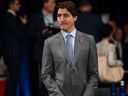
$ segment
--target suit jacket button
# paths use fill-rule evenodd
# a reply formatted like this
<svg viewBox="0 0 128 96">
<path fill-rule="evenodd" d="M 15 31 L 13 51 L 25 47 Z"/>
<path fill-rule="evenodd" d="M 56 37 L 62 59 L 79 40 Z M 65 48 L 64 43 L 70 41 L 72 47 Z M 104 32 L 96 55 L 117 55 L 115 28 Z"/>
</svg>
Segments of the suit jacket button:
<svg viewBox="0 0 128 96">
<path fill-rule="evenodd" d="M 74 70 L 73 68 L 71 71 L 72 73 L 76 71 Z"/>
</svg>

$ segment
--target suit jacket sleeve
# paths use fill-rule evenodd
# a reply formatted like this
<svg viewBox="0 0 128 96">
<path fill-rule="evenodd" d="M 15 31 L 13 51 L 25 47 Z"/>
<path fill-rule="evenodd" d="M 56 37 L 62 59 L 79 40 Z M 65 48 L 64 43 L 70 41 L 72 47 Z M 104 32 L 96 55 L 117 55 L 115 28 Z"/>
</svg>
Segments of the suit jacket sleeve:
<svg viewBox="0 0 128 96">
<path fill-rule="evenodd" d="M 55 80 L 54 79 L 54 73 L 53 75 L 54 71 L 54 63 L 52 57 L 52 55 L 49 43 L 48 44 L 48 40 L 46 40 L 44 46 L 43 54 L 42 67 L 42 74 L 41 78 L 44 84 L 49 92 L 49 96 L 64 96 L 58 86 Z"/>
<path fill-rule="evenodd" d="M 89 51 L 88 64 L 88 72 L 87 70 L 88 74 L 87 72 L 88 76 L 88 80 L 87 85 L 84 92 L 82 96 L 94 96 L 95 90 L 97 88 L 98 82 L 98 68 L 97 64 L 98 66 L 97 55 L 96 45 L 94 39 L 95 38 L 91 38 L 90 47 Z"/>
</svg>

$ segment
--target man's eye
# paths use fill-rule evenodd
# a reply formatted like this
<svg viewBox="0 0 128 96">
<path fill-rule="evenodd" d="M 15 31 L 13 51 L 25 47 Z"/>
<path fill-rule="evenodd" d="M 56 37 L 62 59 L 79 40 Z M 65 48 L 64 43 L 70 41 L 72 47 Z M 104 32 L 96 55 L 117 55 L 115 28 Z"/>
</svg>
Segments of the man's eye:
<svg viewBox="0 0 128 96">
<path fill-rule="evenodd" d="M 64 14 L 64 17 L 69 17 L 69 15 L 68 14 Z"/>
<path fill-rule="evenodd" d="M 60 17 L 62 15 L 58 14 L 57 17 Z"/>
</svg>

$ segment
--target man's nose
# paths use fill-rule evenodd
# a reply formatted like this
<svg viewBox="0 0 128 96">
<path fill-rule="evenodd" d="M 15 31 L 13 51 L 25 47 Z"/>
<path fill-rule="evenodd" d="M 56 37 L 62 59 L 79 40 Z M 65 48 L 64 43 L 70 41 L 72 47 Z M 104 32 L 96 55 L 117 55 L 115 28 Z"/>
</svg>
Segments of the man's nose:
<svg viewBox="0 0 128 96">
<path fill-rule="evenodd" d="M 61 23 L 63 20 L 64 22 L 64 17 L 62 15 L 60 18 Z"/>
</svg>

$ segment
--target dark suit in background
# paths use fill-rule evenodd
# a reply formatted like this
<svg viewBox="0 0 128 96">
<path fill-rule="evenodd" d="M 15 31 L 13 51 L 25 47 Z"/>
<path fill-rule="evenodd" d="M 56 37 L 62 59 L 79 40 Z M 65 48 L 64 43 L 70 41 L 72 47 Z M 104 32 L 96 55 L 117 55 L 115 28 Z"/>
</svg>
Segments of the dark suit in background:
<svg viewBox="0 0 128 96">
<path fill-rule="evenodd" d="M 87 13 L 82 13 L 78 15 L 77 23 L 76 24 L 76 28 L 81 31 L 83 32 L 87 32 L 85 33 L 90 34 L 94 36 L 96 42 L 100 41 L 101 39 L 100 29 L 102 26 L 102 22 L 100 16 L 90 13 L 85 12 Z"/>
<path fill-rule="evenodd" d="M 25 29 L 24 26 L 20 26 L 20 25 L 17 18 L 12 13 L 8 12 L 6 12 L 2 19 L 3 20 L 2 25 L 3 23 L 2 30 L 3 28 L 2 33 L 2 38 L 3 36 L 2 40 L 3 46 L 2 44 L 3 50 L 3 54 L 2 54 L 4 58 L 5 63 L 7 66 L 9 75 L 8 77 L 8 81 L 6 93 L 6 96 L 16 96 L 16 91 L 17 83 L 19 79 L 21 70 L 21 62 L 23 54 L 22 55 L 23 51 L 23 44 L 25 43 L 23 43 L 25 39 L 24 33 Z"/>
<path fill-rule="evenodd" d="M 31 17 L 29 27 L 29 34 L 31 42 L 31 47 L 29 48 L 33 48 L 31 50 L 30 56 L 31 54 L 31 62 L 32 60 L 30 67 L 31 67 L 30 71 L 31 77 L 32 93 L 34 94 L 36 94 L 32 96 L 35 96 L 36 95 L 39 90 L 39 87 L 42 87 L 40 94 L 43 93 L 43 96 L 47 96 L 47 94 L 46 90 L 42 84 L 39 83 L 41 83 L 40 80 L 40 71 L 41 67 L 42 55 L 44 43 L 44 40 L 50 36 L 56 33 L 57 33 L 58 29 L 49 27 L 50 26 L 46 26 L 44 22 L 44 15 L 42 11 L 41 11 L 37 13 Z M 53 16 L 54 21 L 56 21 L 56 17 L 54 13 Z"/>
<path fill-rule="evenodd" d="M 49 28 L 45 25 L 44 20 L 44 16 L 42 12 L 41 11 L 35 14 L 36 15 L 31 16 L 30 20 L 29 29 L 29 33 L 30 37 L 33 42 L 33 54 L 32 55 L 35 60 L 39 62 L 41 62 L 42 56 L 43 47 L 44 41 L 50 34 L 51 33 L 44 32 L 44 35 L 42 31 L 47 28 Z M 54 22 L 56 19 L 56 17 L 53 13 Z"/>
</svg>

